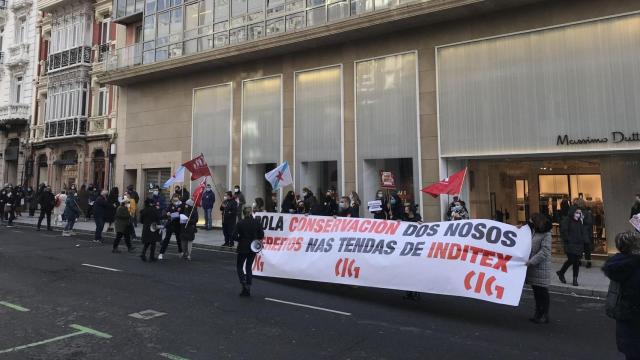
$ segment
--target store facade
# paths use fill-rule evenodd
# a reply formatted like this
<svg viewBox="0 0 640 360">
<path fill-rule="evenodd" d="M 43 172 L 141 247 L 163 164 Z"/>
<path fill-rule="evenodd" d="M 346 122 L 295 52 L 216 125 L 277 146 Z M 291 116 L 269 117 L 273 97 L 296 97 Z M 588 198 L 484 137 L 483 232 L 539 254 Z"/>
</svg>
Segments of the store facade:
<svg viewBox="0 0 640 360">
<path fill-rule="evenodd" d="M 496 219 L 514 224 L 523 224 L 532 213 L 539 212 L 549 214 L 554 220 L 554 252 L 561 253 L 558 225 L 562 217 L 562 205 L 579 198 L 584 199 L 593 212 L 594 253 L 605 254 L 615 251 L 614 238 L 617 232 L 632 229 L 628 222 L 630 208 L 636 193 L 640 193 L 640 109 L 636 101 L 640 83 L 640 13 L 628 13 L 437 47 L 438 95 L 441 167 L 445 174 L 468 165 L 469 175 L 465 190 L 472 216 Z"/>
</svg>

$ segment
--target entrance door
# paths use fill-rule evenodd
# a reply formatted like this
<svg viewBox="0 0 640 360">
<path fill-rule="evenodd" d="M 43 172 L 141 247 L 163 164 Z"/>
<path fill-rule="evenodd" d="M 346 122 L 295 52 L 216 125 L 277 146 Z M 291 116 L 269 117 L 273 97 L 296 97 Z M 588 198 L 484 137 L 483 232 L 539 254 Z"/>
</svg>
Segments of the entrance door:
<svg viewBox="0 0 640 360">
<path fill-rule="evenodd" d="M 160 168 L 156 169 L 144 169 L 144 181 L 145 185 L 146 197 L 151 196 L 156 186 L 162 186 L 172 175 L 171 168 Z M 169 200 L 170 195 L 169 192 L 161 189 L 160 194 L 164 199 L 167 205 Z"/>
<path fill-rule="evenodd" d="M 261 164 L 251 164 L 246 166 L 245 171 L 243 175 L 244 179 L 244 190 L 243 190 L 247 204 L 251 204 L 255 198 L 260 197 L 265 201 L 266 208 L 268 208 L 274 203 L 271 199 L 272 189 L 270 183 L 266 181 L 265 174 L 275 168 L 278 165 L 274 163 L 265 163 Z"/>
<path fill-rule="evenodd" d="M 338 161 L 318 161 L 316 162 L 302 162 L 300 165 L 300 183 L 302 187 L 306 187 L 316 194 L 321 195 L 326 193 L 331 188 L 337 189 L 338 193 L 341 194 L 342 189 L 338 188 Z"/>
</svg>

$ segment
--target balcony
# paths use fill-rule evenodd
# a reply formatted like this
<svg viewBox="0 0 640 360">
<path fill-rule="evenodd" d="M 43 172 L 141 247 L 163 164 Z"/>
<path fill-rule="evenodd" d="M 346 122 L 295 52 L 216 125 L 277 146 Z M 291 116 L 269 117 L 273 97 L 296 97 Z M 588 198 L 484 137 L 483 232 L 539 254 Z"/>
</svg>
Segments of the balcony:
<svg viewBox="0 0 640 360">
<path fill-rule="evenodd" d="M 49 12 L 56 7 L 67 5 L 72 2 L 69 0 L 38 0 L 37 3 L 37 10 L 45 12 Z"/>
<path fill-rule="evenodd" d="M 6 0 L 0 0 L 0 24 L 4 24 L 6 21 L 7 16 L 6 11 Z"/>
<path fill-rule="evenodd" d="M 87 65 L 91 65 L 91 47 L 87 46 L 82 46 L 49 55 L 48 59 L 47 70 L 46 69 L 47 74 L 79 65 L 83 64 Z"/>
<path fill-rule="evenodd" d="M 24 43 L 12 46 L 8 48 L 7 57 L 4 61 L 5 65 L 9 68 L 13 68 L 24 67 L 28 64 L 30 60 L 29 49 L 29 44 Z"/>
<path fill-rule="evenodd" d="M 94 136 L 111 135 L 115 133 L 115 129 L 109 127 L 110 118 L 107 114 L 102 116 L 97 116 L 89 118 L 89 128 L 86 136 Z"/>
<path fill-rule="evenodd" d="M 9 4 L 9 8 L 15 12 L 16 11 L 27 8 L 31 7 L 33 3 L 33 0 L 11 0 Z"/>
<path fill-rule="evenodd" d="M 28 125 L 31 114 L 30 109 L 30 105 L 24 104 L 9 104 L 11 105 L 0 106 L 0 127 L 21 126 Z"/>
<path fill-rule="evenodd" d="M 65 138 L 86 136 L 87 130 L 87 118 L 70 118 L 66 119 L 46 122 L 44 127 L 44 140 L 51 139 L 60 139 Z"/>
</svg>

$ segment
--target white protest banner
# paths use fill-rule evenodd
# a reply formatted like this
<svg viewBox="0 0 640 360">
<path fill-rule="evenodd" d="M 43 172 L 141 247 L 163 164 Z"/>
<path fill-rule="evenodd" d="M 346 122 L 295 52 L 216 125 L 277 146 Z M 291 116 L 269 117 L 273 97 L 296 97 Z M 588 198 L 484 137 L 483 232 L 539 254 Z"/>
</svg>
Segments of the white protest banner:
<svg viewBox="0 0 640 360">
<path fill-rule="evenodd" d="M 640 231 L 640 214 L 637 214 L 632 217 L 631 218 L 629 221 L 632 225 L 638 231 Z"/>
<path fill-rule="evenodd" d="M 489 220 L 475 220 L 418 224 L 385 220 L 349 218 L 339 218 L 285 214 L 260 213 L 256 215 L 265 230 L 264 247 L 261 253 L 257 255 L 253 267 L 254 275 L 365 286 L 468 297 L 503 304 L 517 306 L 520 301 L 531 244 L 531 230 L 526 226 L 519 229 L 513 226 Z"/>
</svg>

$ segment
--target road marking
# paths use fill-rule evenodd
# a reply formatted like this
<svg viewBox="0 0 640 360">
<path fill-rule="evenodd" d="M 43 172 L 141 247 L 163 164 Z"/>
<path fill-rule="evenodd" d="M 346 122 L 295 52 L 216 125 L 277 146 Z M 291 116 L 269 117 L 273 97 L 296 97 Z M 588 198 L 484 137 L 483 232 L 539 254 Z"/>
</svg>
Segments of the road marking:
<svg viewBox="0 0 640 360">
<path fill-rule="evenodd" d="M 88 334 L 93 335 L 100 338 L 108 339 L 112 337 L 111 335 L 83 326 L 75 324 L 71 324 L 70 327 L 79 331 L 68 334 L 48 339 L 41 341 L 12 348 L 3 350 L 0 350 L 0 354 L 18 351 L 24 349 L 42 345 L 54 342 L 81 335 Z"/>
<path fill-rule="evenodd" d="M 335 310 L 319 307 L 308 305 L 297 303 L 280 300 L 271 298 L 265 298 L 265 300 L 275 302 L 291 305 L 296 306 L 308 308 L 317 310 L 329 312 L 347 316 L 351 316 L 353 314 L 349 313 Z"/>
<path fill-rule="evenodd" d="M 97 268 L 105 270 L 117 272 L 121 272 L 123 270 L 121 270 L 105 267 L 95 265 L 87 264 L 81 264 L 81 265 L 90 267 Z"/>
<path fill-rule="evenodd" d="M 168 359 L 173 360 L 188 360 L 190 359 L 186 358 L 171 354 L 167 353 L 160 353 L 159 355 Z"/>
<path fill-rule="evenodd" d="M 167 315 L 167 313 L 159 312 L 154 310 L 148 309 L 150 310 L 146 310 L 135 313 L 129 314 L 128 316 L 138 319 L 147 320 L 157 317 Z"/>
<path fill-rule="evenodd" d="M 3 305 L 12 309 L 23 312 L 26 312 L 30 311 L 30 310 L 21 306 L 7 302 L 4 301 L 0 301 L 0 305 Z"/>
</svg>

